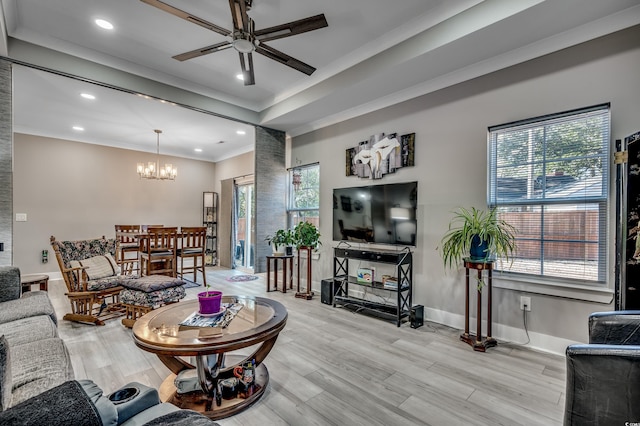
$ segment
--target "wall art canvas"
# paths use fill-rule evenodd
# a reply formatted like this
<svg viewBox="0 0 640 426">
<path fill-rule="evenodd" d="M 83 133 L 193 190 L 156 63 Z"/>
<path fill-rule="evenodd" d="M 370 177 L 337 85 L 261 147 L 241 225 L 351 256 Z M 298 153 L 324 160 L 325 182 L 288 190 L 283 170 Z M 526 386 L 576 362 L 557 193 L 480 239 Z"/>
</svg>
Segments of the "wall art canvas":
<svg viewBox="0 0 640 426">
<path fill-rule="evenodd" d="M 393 173 L 398 169 L 404 167 L 414 166 L 415 150 L 415 133 L 408 134 L 398 137 L 397 133 L 393 133 L 387 134 L 381 133 L 370 136 L 368 140 L 359 142 L 357 147 L 346 149 L 346 176 L 357 176 L 363 178 L 378 179 L 382 178 L 385 174 Z"/>
</svg>

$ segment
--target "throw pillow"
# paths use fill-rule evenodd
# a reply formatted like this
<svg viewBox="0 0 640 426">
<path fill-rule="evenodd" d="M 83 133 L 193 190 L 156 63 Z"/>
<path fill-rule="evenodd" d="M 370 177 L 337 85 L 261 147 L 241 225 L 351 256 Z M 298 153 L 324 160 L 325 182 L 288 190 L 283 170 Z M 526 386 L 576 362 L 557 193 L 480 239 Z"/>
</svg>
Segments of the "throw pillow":
<svg viewBox="0 0 640 426">
<path fill-rule="evenodd" d="M 0 412 L 8 409 L 11 403 L 12 395 L 12 375 L 10 365 L 10 353 L 8 343 L 4 335 L 0 336 Z"/>
<path fill-rule="evenodd" d="M 79 261 L 70 261 L 70 267 L 86 267 L 86 272 L 89 280 L 95 280 L 118 275 L 120 272 L 119 268 L 112 255 L 108 253 L 105 255 L 96 256 Z"/>
</svg>

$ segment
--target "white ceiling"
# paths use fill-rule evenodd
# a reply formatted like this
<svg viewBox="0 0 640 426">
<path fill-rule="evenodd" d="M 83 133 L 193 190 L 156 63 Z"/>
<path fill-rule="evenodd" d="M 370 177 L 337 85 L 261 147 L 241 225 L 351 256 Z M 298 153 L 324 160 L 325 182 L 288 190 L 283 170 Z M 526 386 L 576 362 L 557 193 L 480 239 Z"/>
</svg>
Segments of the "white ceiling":
<svg viewBox="0 0 640 426">
<path fill-rule="evenodd" d="M 317 68 L 311 77 L 254 53 L 255 86 L 245 86 L 235 76 L 240 70 L 237 51 L 229 49 L 179 63 L 171 56 L 223 41 L 225 37 L 136 0 L 1 0 L 4 23 L 4 55 L 11 57 L 12 38 L 25 41 L 178 87 L 254 111 L 257 124 L 282 130 L 294 136 L 445 87 L 640 23 L 640 0 L 322 0 L 255 0 L 250 15 L 260 29 L 324 13 L 329 27 L 269 42 L 270 46 Z M 14 127 L 16 131 L 155 152 L 155 128 L 162 128 L 161 153 L 215 161 L 252 149 L 253 131 L 249 126 L 105 88 L 85 84 L 20 66 L 15 77 Z M 221 27 L 232 29 L 228 0 L 163 0 Z M 113 22 L 114 31 L 101 30 L 92 21 L 99 17 Z M 90 103 L 79 97 L 80 91 L 92 91 L 98 98 Z M 76 123 L 86 128 L 81 135 L 67 129 Z M 248 133 L 244 137 L 235 134 L 241 127 Z M 195 155 L 196 146 L 205 151 Z"/>
</svg>

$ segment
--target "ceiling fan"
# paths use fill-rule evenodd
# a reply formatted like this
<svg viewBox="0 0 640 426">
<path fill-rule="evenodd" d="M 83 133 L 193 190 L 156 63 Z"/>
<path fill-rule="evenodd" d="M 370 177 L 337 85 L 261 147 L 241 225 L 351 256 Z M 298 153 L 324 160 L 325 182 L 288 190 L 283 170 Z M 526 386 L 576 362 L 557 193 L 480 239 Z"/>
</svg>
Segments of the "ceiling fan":
<svg viewBox="0 0 640 426">
<path fill-rule="evenodd" d="M 317 69 L 269 46 L 265 42 L 287 37 L 322 28 L 328 26 L 325 16 L 321 14 L 295 21 L 255 31 L 255 23 L 247 14 L 251 7 L 253 0 L 229 0 L 234 29 L 230 31 L 159 0 L 140 0 L 143 2 L 183 19 L 196 24 L 227 37 L 227 41 L 222 42 L 173 56 L 173 58 L 182 61 L 205 55 L 233 47 L 239 54 L 243 77 L 245 85 L 255 85 L 255 77 L 253 67 L 252 51 L 258 53 L 308 75 L 312 74 Z"/>
</svg>

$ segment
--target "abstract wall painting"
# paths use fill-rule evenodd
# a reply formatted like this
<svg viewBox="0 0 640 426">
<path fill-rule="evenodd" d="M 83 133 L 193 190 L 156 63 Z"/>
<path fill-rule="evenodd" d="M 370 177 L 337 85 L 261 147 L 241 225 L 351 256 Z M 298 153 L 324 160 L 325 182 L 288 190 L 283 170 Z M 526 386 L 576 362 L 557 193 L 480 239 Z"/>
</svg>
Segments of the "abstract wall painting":
<svg viewBox="0 0 640 426">
<path fill-rule="evenodd" d="M 397 133 L 393 133 L 386 135 L 383 133 L 373 135 L 366 141 L 359 142 L 358 146 L 346 150 L 346 176 L 357 176 L 362 178 L 377 179 L 381 178 L 386 174 L 393 173 L 398 169 L 404 167 L 414 166 L 415 152 L 415 133 L 408 134 L 398 137 Z"/>
</svg>

